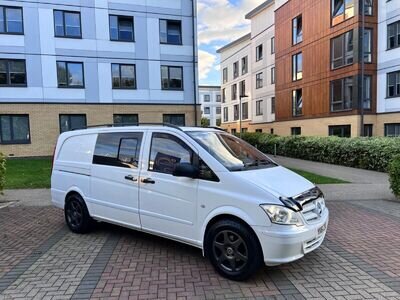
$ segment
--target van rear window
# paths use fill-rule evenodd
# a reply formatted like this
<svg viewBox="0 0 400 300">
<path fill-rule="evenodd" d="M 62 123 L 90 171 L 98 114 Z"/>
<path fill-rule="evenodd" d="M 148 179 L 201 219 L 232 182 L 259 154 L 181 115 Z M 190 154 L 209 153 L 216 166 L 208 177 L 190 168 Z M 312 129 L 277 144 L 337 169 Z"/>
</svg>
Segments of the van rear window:
<svg viewBox="0 0 400 300">
<path fill-rule="evenodd" d="M 98 135 L 93 158 L 93 164 L 113 166 L 125 168 L 137 168 L 143 134 L 138 132 L 132 133 L 121 133 L 102 133 Z"/>
</svg>

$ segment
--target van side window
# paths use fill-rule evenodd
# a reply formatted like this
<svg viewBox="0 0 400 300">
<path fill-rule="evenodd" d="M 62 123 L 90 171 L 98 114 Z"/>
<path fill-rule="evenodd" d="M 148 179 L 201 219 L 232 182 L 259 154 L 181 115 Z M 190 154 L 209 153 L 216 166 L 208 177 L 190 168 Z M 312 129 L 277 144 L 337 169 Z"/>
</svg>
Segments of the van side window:
<svg viewBox="0 0 400 300">
<path fill-rule="evenodd" d="M 199 157 L 199 179 L 203 180 L 219 182 L 220 181 L 216 174 L 212 171 L 210 167 L 201 159 Z"/>
<path fill-rule="evenodd" d="M 149 167 L 149 171 L 157 172 L 161 173 L 172 174 L 175 169 L 175 166 L 180 163 L 193 163 L 193 151 L 182 141 L 178 138 L 172 135 L 163 133 L 153 133 L 150 154 Z"/>
<path fill-rule="evenodd" d="M 143 133 L 102 133 L 98 135 L 93 160 L 93 164 L 113 166 L 125 168 L 138 168 L 138 163 Z"/>
</svg>

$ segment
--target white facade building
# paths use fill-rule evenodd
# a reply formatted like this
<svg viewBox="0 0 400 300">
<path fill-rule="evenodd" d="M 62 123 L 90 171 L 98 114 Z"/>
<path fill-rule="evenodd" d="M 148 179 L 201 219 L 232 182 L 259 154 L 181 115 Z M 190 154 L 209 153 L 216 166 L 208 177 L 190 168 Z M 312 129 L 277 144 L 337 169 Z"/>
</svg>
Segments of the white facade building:
<svg viewBox="0 0 400 300">
<path fill-rule="evenodd" d="M 222 109 L 222 114 L 223 127 L 232 132 L 238 132 L 240 127 L 240 110 L 242 115 L 242 130 L 260 131 L 267 124 L 274 122 L 275 118 L 275 96 L 274 92 L 275 88 L 274 21 L 274 1 L 269 0 L 263 3 L 247 14 L 246 18 L 251 20 L 251 32 L 235 41 L 223 47 L 217 51 L 221 56 L 222 85 L 221 90 L 223 100 Z M 242 102 L 242 106 L 240 109 L 240 102 Z M 234 71 L 238 68 L 239 72 Z"/>
<path fill-rule="evenodd" d="M 199 103 L 201 104 L 202 118 L 208 119 L 209 125 L 215 127 L 221 125 L 221 104 L 222 100 L 221 95 L 221 86 L 199 86 Z"/>
</svg>

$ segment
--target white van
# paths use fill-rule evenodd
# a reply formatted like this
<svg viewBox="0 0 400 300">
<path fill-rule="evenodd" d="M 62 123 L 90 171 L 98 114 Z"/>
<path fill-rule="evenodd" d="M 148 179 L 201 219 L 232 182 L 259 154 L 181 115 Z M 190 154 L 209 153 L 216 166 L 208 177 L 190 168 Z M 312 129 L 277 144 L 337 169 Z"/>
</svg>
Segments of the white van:
<svg viewBox="0 0 400 300">
<path fill-rule="evenodd" d="M 232 280 L 243 280 L 249 277 L 264 263 L 268 266 L 291 262 L 318 248 L 324 239 L 327 227 L 329 214 L 321 191 L 314 185 L 302 177 L 278 165 L 268 157 L 241 139 L 217 129 L 188 127 L 184 128 L 165 124 L 155 125 L 120 127 L 101 127 L 69 132 L 60 135 L 55 151 L 51 183 L 52 203 L 65 211 L 66 223 L 73 232 L 86 233 L 94 220 L 108 222 L 147 232 L 192 245 L 201 249 L 219 273 Z"/>
</svg>

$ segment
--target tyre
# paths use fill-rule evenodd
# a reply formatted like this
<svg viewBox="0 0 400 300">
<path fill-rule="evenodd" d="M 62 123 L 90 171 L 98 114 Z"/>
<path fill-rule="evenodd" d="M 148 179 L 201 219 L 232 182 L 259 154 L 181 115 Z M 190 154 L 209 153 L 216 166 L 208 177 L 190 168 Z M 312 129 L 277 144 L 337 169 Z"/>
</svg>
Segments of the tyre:
<svg viewBox="0 0 400 300">
<path fill-rule="evenodd" d="M 212 225 L 206 235 L 206 255 L 216 270 L 223 276 L 231 280 L 240 281 L 246 280 L 256 272 L 263 264 L 263 254 L 257 238 L 253 231 L 242 223 L 231 220 L 222 220 Z"/>
<path fill-rule="evenodd" d="M 70 194 L 66 199 L 64 211 L 65 219 L 67 224 L 69 228 L 72 232 L 81 234 L 89 232 L 93 224 L 93 220 L 90 216 L 86 205 L 84 201 L 80 195 L 76 194 Z"/>
</svg>

